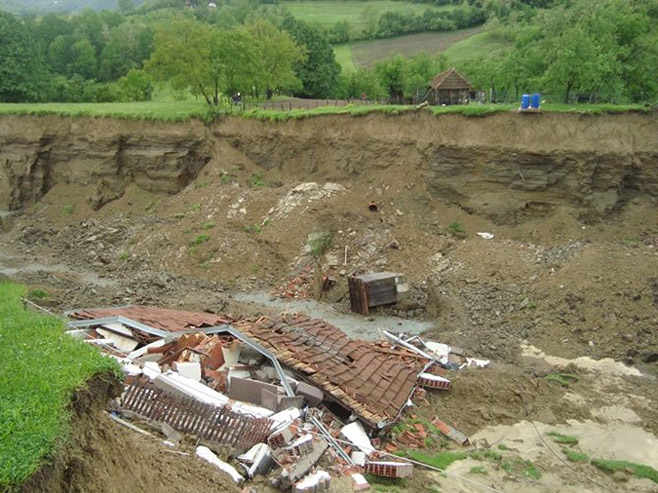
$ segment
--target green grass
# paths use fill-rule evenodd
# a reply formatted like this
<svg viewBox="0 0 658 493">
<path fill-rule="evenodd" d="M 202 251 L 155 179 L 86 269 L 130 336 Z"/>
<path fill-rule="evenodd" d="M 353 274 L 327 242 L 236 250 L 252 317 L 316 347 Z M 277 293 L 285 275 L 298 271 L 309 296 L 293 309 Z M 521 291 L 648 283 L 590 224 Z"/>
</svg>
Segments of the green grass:
<svg viewBox="0 0 658 493">
<path fill-rule="evenodd" d="M 409 450 L 400 455 L 434 467 L 443 470 L 450 466 L 453 463 L 457 461 L 466 459 L 470 457 L 470 454 L 466 452 L 454 452 L 448 451 L 430 455 L 416 450 Z"/>
<path fill-rule="evenodd" d="M 564 445 L 575 445 L 579 443 L 579 439 L 577 437 L 561 434 L 555 431 L 551 431 L 546 433 L 546 435 L 551 437 L 556 443 Z"/>
<path fill-rule="evenodd" d="M 210 237 L 210 235 L 206 234 L 198 234 L 192 241 L 192 246 L 196 246 L 209 241 Z"/>
<path fill-rule="evenodd" d="M 213 222 L 206 222 L 201 225 L 201 229 L 205 231 L 213 228 L 217 225 Z"/>
<path fill-rule="evenodd" d="M 348 44 L 343 44 L 339 45 L 335 45 L 333 49 L 334 49 L 334 54 L 337 62 L 340 64 L 344 71 L 351 72 L 356 71 L 356 66 L 353 55 L 352 46 Z"/>
<path fill-rule="evenodd" d="M 205 103 L 191 103 L 183 101 L 171 103 L 148 102 L 142 103 L 70 103 L 18 104 L 0 103 L 0 115 L 14 114 L 19 115 L 59 115 L 69 117 L 102 117 L 122 119 L 132 119 L 175 122 L 197 118 L 207 122 L 208 113 Z M 290 111 L 267 110 L 255 108 L 236 114 L 236 116 L 268 121 L 288 121 L 327 115 L 343 115 L 360 116 L 376 113 L 392 115 L 418 111 L 415 105 L 348 105 L 346 106 L 322 106 L 311 109 L 294 109 Z M 651 107 L 643 105 L 581 104 L 570 105 L 549 103 L 542 106 L 544 113 L 556 113 L 597 114 L 635 112 L 650 112 Z M 420 111 L 430 111 L 436 115 L 456 113 L 468 116 L 484 116 L 504 112 L 511 112 L 519 108 L 519 104 L 479 104 L 447 106 L 443 107 L 435 106 Z M 62 210 L 63 214 L 73 213 L 72 205 Z M 525 118 L 541 118 L 540 114 L 518 116 Z"/>
<path fill-rule="evenodd" d="M 70 204 L 64 204 L 61 209 L 62 213 L 63 214 L 67 215 L 71 215 L 73 213 L 74 209 L 74 205 Z"/>
<path fill-rule="evenodd" d="M 484 56 L 489 57 L 493 56 L 512 46 L 512 43 L 502 38 L 492 31 L 478 33 L 459 40 L 448 47 L 444 52 L 445 56 L 449 59 L 452 64 L 458 64 L 465 61 L 480 58 Z"/>
<path fill-rule="evenodd" d="M 581 453 L 565 447 L 562 450 L 568 460 L 572 462 L 580 462 L 585 463 L 589 462 L 589 458 L 587 454 Z"/>
<path fill-rule="evenodd" d="M 485 475 L 487 474 L 486 468 L 483 466 L 475 466 L 470 469 L 470 473 L 472 474 Z"/>
<path fill-rule="evenodd" d="M 572 374 L 560 373 L 556 373 L 554 374 L 549 374 L 542 378 L 546 379 L 545 380 L 557 383 L 561 386 L 567 388 L 573 383 L 579 380 L 578 376 Z"/>
<path fill-rule="evenodd" d="M 543 476 L 540 470 L 535 466 L 533 462 L 516 457 L 514 457 L 501 463 L 501 468 L 511 475 L 522 475 L 533 479 L 538 480 Z"/>
<path fill-rule="evenodd" d="M 347 21 L 353 29 L 361 30 L 368 24 L 363 12 L 371 12 L 379 16 L 386 12 L 393 12 L 421 14 L 427 10 L 437 11 L 442 10 L 451 10 L 456 7 L 451 5 L 438 7 L 429 4 L 393 1 L 389 0 L 345 0 L 338 2 L 334 0 L 313 0 L 309 1 L 283 1 L 279 4 L 285 6 L 292 14 L 297 19 L 331 28 L 336 22 Z"/>
<path fill-rule="evenodd" d="M 73 392 L 82 386 L 92 376 L 111 372 L 120 373 L 115 361 L 103 356 L 93 348 L 65 334 L 63 322 L 55 318 L 39 315 L 23 309 L 21 299 L 27 291 L 24 287 L 16 284 L 0 282 L 0 491 L 12 491 L 41 466 L 48 457 L 52 456 L 58 445 L 65 443 L 70 430 L 70 414 L 68 407 Z"/>
<path fill-rule="evenodd" d="M 247 180 L 247 185 L 252 188 L 262 188 L 266 187 L 266 184 L 264 180 L 263 175 L 263 174 L 259 172 L 257 173 L 253 173 Z"/>
<path fill-rule="evenodd" d="M 626 461 L 616 460 L 594 459 L 590 462 L 598 468 L 608 473 L 612 474 L 618 471 L 628 470 L 636 477 L 642 479 L 648 479 L 658 484 L 658 471 L 652 467 Z"/>
<path fill-rule="evenodd" d="M 152 120 L 176 122 L 188 120 L 192 118 L 205 118 L 208 113 L 208 107 L 205 102 L 191 101 L 159 102 L 98 103 L 15 103 L 0 103 L 0 115 L 7 114 L 38 115 L 55 115 L 77 117 L 105 117 L 135 120 Z"/>
<path fill-rule="evenodd" d="M 435 55 L 442 53 L 458 42 L 482 31 L 481 27 L 443 32 L 432 32 L 409 34 L 392 38 L 358 41 L 347 44 L 335 45 L 334 50 L 337 60 L 343 68 L 349 70 L 350 66 L 363 67 L 368 67 L 379 61 L 388 57 L 392 54 L 400 54 L 408 57 L 422 51 Z M 349 51 L 349 58 L 346 57 Z"/>
</svg>

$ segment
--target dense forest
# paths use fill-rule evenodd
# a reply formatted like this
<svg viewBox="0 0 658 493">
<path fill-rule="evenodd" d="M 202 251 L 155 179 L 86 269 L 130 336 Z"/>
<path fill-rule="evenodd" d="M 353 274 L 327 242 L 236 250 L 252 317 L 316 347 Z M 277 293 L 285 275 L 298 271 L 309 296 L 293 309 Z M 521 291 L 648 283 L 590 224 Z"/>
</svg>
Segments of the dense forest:
<svg viewBox="0 0 658 493">
<path fill-rule="evenodd" d="M 415 3 L 452 6 L 444 10 L 427 10 L 421 15 L 386 12 L 357 30 L 343 22 L 329 28 L 297 21 L 278 0 L 148 0 L 141 2 L 130 0 L 60 0 L 57 4 L 82 11 L 43 13 L 53 2 L 34 0 L 23 2 L 20 14 L 0 10 L 0 102 L 57 101 L 68 102 L 149 101 L 156 85 L 168 84 L 177 98 L 192 94 L 214 106 L 237 92 L 256 99 L 278 93 L 317 98 L 336 97 L 355 98 L 366 92 L 370 97 L 411 101 L 422 100 L 431 77 L 448 66 L 444 57 L 421 53 L 413 57 L 392 56 L 371 68 L 342 73 L 330 43 L 348 40 L 387 37 L 412 32 L 454 30 L 485 23 L 487 30 L 506 40 L 509 48 L 456 66 L 495 100 L 516 100 L 521 92 L 541 91 L 557 102 L 655 102 L 658 98 L 658 3 L 654 0 L 419 0 Z M 1 0 L 0 6 L 15 7 L 13 0 Z M 31 5 L 38 11 L 26 12 Z"/>
</svg>

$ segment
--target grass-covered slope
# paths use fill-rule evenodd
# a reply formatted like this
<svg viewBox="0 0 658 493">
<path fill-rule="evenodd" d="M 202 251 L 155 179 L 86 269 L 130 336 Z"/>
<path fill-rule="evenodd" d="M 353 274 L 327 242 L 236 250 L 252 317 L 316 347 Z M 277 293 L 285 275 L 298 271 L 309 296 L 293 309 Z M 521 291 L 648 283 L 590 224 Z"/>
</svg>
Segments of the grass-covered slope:
<svg viewBox="0 0 658 493">
<path fill-rule="evenodd" d="M 26 289 L 19 285 L 0 281 L 0 491 L 11 491 L 38 469 L 47 458 L 53 454 L 59 444 L 64 443 L 69 432 L 69 405 L 72 394 L 92 376 L 119 370 L 114 361 L 101 355 L 97 350 L 64 334 L 64 323 L 57 318 L 40 315 L 24 309 L 21 302 Z"/>
</svg>

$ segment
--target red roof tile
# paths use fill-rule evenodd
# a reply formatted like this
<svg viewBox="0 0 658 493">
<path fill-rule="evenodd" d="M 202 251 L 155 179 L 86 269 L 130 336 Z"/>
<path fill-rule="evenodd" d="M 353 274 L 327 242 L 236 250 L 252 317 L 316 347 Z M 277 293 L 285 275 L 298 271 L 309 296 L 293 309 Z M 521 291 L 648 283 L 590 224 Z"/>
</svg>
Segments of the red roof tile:
<svg viewBox="0 0 658 493">
<path fill-rule="evenodd" d="M 397 418 L 417 384 L 417 377 L 426 364 L 426 360 L 403 348 L 394 348 L 386 342 L 373 342 L 349 339 L 340 329 L 324 321 L 297 315 L 275 319 L 265 318 L 244 320 L 232 323 L 234 327 L 245 335 L 257 341 L 277 356 L 281 363 L 303 374 L 306 380 L 320 388 L 373 427 L 381 422 L 390 423 Z M 74 312 L 73 317 L 89 319 L 121 315 L 159 329 L 175 332 L 207 326 L 219 325 L 233 322 L 218 315 L 181 311 L 152 307 L 131 306 L 119 308 L 81 310 Z"/>
</svg>

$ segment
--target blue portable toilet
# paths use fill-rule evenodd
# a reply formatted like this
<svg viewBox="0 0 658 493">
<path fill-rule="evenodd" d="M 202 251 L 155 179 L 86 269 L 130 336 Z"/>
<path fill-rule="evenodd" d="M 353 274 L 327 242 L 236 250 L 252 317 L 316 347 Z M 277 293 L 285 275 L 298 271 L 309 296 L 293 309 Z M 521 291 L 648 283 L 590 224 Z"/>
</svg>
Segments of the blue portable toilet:
<svg viewBox="0 0 658 493">
<path fill-rule="evenodd" d="M 539 93 L 535 93 L 531 95 L 530 100 L 530 108 L 534 109 L 538 109 L 540 108 L 540 104 L 541 98 Z"/>
<path fill-rule="evenodd" d="M 521 100 L 521 108 L 522 110 L 526 110 L 529 109 L 530 105 L 530 95 L 528 94 L 523 94 Z"/>
</svg>

